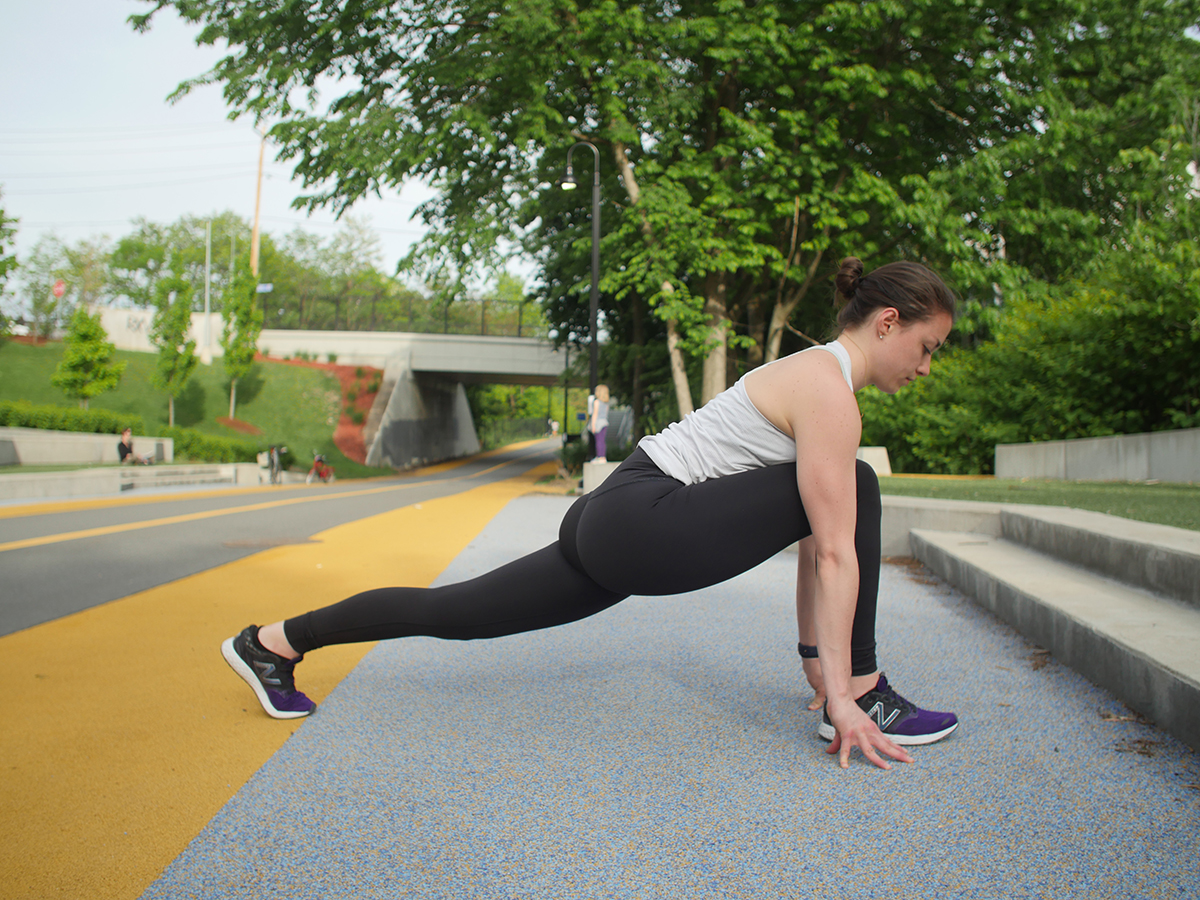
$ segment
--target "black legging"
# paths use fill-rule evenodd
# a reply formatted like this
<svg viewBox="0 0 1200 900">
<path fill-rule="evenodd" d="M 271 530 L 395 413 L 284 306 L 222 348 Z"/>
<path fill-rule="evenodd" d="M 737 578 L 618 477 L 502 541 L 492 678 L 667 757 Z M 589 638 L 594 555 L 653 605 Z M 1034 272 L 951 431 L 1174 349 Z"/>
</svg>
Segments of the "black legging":
<svg viewBox="0 0 1200 900">
<path fill-rule="evenodd" d="M 499 637 L 563 624 L 591 616 L 633 594 L 658 595 L 681 593 L 716 584 L 752 568 L 812 532 L 797 489 L 795 464 L 776 465 L 689 485 L 667 476 L 639 448 L 598 489 L 580 498 L 565 515 L 556 543 L 471 580 L 436 588 L 390 587 L 363 592 L 338 603 L 285 621 L 287 641 L 301 654 L 326 645 L 423 635 L 458 640 Z M 874 627 L 880 563 L 880 494 L 874 471 L 860 460 L 857 465 L 857 522 L 855 545 L 859 568 L 859 588 L 851 642 L 853 675 L 871 674 L 876 668 Z"/>
</svg>

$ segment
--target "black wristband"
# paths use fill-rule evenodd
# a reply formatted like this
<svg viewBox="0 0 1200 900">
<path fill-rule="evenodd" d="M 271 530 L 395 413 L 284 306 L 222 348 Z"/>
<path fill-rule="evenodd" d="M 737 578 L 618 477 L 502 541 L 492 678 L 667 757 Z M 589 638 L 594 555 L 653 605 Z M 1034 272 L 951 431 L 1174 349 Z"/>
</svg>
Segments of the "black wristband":
<svg viewBox="0 0 1200 900">
<path fill-rule="evenodd" d="M 801 658 L 808 659 L 814 659 L 818 658 L 818 648 L 814 645 L 807 645 L 802 643 L 798 643 L 798 652 Z"/>
</svg>

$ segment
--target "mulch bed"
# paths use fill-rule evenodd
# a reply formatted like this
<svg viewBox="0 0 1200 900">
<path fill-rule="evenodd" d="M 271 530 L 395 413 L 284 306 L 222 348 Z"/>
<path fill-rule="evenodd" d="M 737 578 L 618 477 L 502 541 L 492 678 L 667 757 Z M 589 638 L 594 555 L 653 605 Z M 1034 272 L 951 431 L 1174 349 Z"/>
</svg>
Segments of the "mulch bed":
<svg viewBox="0 0 1200 900">
<path fill-rule="evenodd" d="M 263 431 L 250 423 L 227 417 L 218 417 L 216 421 L 220 424 L 239 432 L 255 436 L 263 434 Z"/>
<path fill-rule="evenodd" d="M 337 377 L 341 390 L 341 412 L 333 436 L 335 445 L 348 458 L 360 464 L 365 464 L 367 451 L 364 439 L 365 422 L 375 397 L 375 393 L 364 393 L 375 373 L 381 370 L 366 366 L 351 366 L 313 361 L 264 357 L 260 354 L 255 358 L 267 361 L 317 369 L 331 373 Z M 364 419 L 362 424 L 355 424 L 345 411 L 349 405 L 363 413 Z M 360 392 L 352 405 L 348 399 L 349 391 L 355 388 Z M 355 373 L 359 369 L 364 373 L 360 379 Z"/>
</svg>

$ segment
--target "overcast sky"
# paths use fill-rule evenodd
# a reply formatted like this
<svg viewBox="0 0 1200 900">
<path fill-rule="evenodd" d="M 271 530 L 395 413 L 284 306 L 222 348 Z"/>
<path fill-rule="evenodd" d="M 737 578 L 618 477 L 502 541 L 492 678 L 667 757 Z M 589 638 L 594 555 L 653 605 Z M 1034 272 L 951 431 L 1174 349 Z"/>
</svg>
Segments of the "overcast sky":
<svg viewBox="0 0 1200 900">
<path fill-rule="evenodd" d="M 165 99 L 181 81 L 206 71 L 220 57 L 217 49 L 195 46 L 196 28 L 183 23 L 172 13 L 160 13 L 149 33 L 138 35 L 127 23 L 128 15 L 146 10 L 148 5 L 131 0 L 0 0 L 0 208 L 19 220 L 16 242 L 18 256 L 26 254 L 42 234 L 51 230 L 68 243 L 103 234 L 115 239 L 130 232 L 135 216 L 166 224 L 187 213 L 201 216 L 230 209 L 249 221 L 253 218 L 258 139 L 249 120 L 229 121 L 218 87 L 204 87 L 171 106 Z M 430 194 L 416 183 L 381 200 L 361 201 L 351 213 L 368 217 L 382 241 L 385 271 L 391 272 L 423 228 L 409 219 L 416 204 Z M 262 230 L 281 236 L 297 226 L 326 238 L 338 229 L 332 214 L 324 212 L 309 217 L 290 208 L 291 200 L 302 192 L 286 164 L 272 164 L 269 144 L 262 192 Z"/>
</svg>

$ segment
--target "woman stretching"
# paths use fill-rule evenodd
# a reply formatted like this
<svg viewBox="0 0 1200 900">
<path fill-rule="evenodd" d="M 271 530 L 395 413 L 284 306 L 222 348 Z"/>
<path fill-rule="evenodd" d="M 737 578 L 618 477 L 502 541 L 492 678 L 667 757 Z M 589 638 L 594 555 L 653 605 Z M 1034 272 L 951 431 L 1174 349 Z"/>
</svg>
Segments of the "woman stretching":
<svg viewBox="0 0 1200 900">
<path fill-rule="evenodd" d="M 820 732 L 845 768 L 856 745 L 873 764 L 889 769 L 888 760 L 911 761 L 903 746 L 938 741 L 958 725 L 953 714 L 922 711 L 894 692 L 876 667 L 874 627 L 880 563 L 880 497 L 873 470 L 855 459 L 862 426 L 854 392 L 870 383 L 889 394 L 930 371 L 930 356 L 947 339 L 955 312 L 954 295 L 934 273 L 912 262 L 891 263 L 864 276 L 861 261 L 848 257 L 835 279 L 842 300 L 838 339 L 757 368 L 699 410 L 641 444 L 599 488 L 577 500 L 562 520 L 558 542 L 473 580 L 431 589 L 392 587 L 367 591 L 330 606 L 260 628 L 251 626 L 222 644 L 223 657 L 254 691 L 269 716 L 289 719 L 309 714 L 316 705 L 294 687 L 293 666 L 308 652 L 327 645 L 423 635 L 458 640 L 493 638 L 567 623 L 593 615 L 632 595 L 671 595 L 710 586 L 748 570 L 801 540 L 798 594 L 802 654 L 810 683 L 827 698 Z"/>
</svg>

